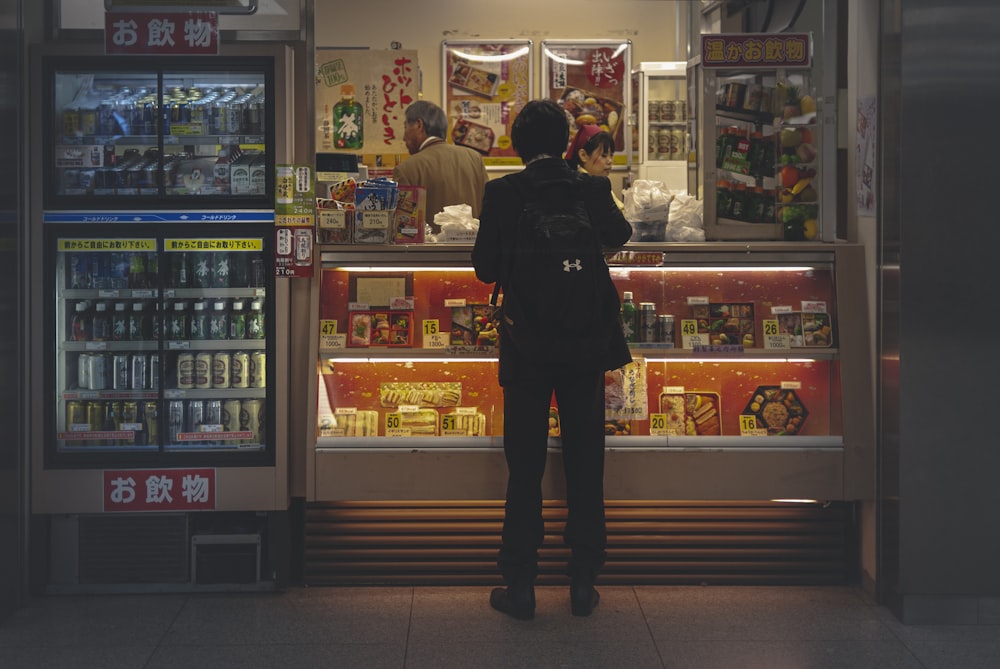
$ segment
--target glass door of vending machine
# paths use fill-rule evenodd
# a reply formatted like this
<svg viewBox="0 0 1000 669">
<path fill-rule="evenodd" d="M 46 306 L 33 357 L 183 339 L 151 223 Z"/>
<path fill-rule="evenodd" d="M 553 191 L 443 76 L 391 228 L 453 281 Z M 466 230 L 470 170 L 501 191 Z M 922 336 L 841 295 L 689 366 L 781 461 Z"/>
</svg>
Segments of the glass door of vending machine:
<svg viewBox="0 0 1000 669">
<path fill-rule="evenodd" d="M 268 208 L 273 202 L 274 167 L 275 161 L 274 110 L 275 59 L 263 55 L 230 59 L 171 58 L 166 68 L 163 61 L 145 57 L 114 59 L 95 57 L 53 57 L 43 60 L 43 108 L 48 111 L 42 149 L 48 161 L 45 173 L 46 209 L 182 207 Z"/>
<path fill-rule="evenodd" d="M 50 378 L 54 380 L 47 424 L 53 426 L 45 461 L 52 465 L 193 464 L 255 465 L 274 463 L 274 430 L 265 417 L 274 415 L 273 371 L 274 293 L 270 223 L 200 226 L 197 234 L 182 225 L 162 226 L 150 235 L 151 226 L 91 226 L 88 234 L 64 225 L 48 227 L 53 300 L 48 331 L 53 334 Z"/>
</svg>

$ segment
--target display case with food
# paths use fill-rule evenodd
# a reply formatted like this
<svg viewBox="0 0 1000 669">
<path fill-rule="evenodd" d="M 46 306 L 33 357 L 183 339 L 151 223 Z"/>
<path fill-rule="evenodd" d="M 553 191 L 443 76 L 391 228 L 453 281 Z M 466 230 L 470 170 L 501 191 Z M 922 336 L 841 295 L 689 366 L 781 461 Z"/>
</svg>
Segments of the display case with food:
<svg viewBox="0 0 1000 669">
<path fill-rule="evenodd" d="M 732 263 L 715 252 L 664 245 L 660 254 L 642 253 L 639 266 L 628 255 L 612 256 L 610 271 L 617 290 L 632 292 L 636 302 L 683 321 L 693 319 L 707 342 L 739 344 L 719 347 L 683 347 L 655 341 L 632 341 L 633 364 L 605 374 L 603 425 L 610 463 L 638 463 L 629 457 L 656 459 L 674 453 L 725 453 L 733 449 L 749 454 L 771 450 L 837 453 L 845 441 L 845 407 L 855 399 L 845 397 L 842 384 L 845 374 L 835 323 L 838 327 L 836 279 L 843 280 L 837 259 L 842 248 L 823 252 L 772 244 L 760 251 L 741 244 L 728 246 L 740 259 Z M 317 378 L 320 394 L 316 449 L 317 463 L 341 463 L 394 453 L 414 468 L 426 462 L 417 456 L 462 460 L 476 472 L 486 465 L 476 458 L 503 457 L 504 411 L 498 350 L 492 343 L 489 298 L 493 286 L 480 283 L 466 263 L 467 249 L 438 249 L 422 264 L 401 265 L 399 246 L 376 251 L 351 247 L 325 252 L 321 275 L 319 322 L 345 322 L 363 291 L 402 291 L 410 296 L 414 337 L 409 348 L 353 347 L 322 336 Z M 762 343 L 766 324 L 775 319 L 792 333 L 785 353 Z M 555 394 L 550 405 L 547 431 L 553 453 L 558 453 L 565 435 Z M 744 422 L 752 415 L 758 429 L 748 430 Z M 354 486 L 338 476 L 338 485 Z M 382 281 L 399 284 L 386 289 Z M 850 355 L 862 356 L 860 346 Z"/>
</svg>

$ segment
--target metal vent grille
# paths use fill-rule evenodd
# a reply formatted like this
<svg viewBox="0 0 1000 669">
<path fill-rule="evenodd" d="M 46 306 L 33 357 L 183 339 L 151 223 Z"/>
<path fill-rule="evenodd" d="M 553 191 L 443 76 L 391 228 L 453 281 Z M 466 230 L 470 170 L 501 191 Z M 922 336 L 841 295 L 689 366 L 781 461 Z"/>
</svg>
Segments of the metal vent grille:
<svg viewBox="0 0 1000 669">
<path fill-rule="evenodd" d="M 838 584 L 848 582 L 852 557 L 850 505 L 780 504 L 765 502 L 640 502 L 616 501 L 607 503 L 609 558 L 600 579 L 605 584 Z M 309 505 L 306 512 L 304 582 L 313 585 L 366 584 L 489 584 L 498 582 L 496 557 L 504 507 L 501 501 L 421 502 L 341 502 Z M 568 551 L 560 538 L 567 517 L 564 503 L 547 501 L 544 508 L 546 539 L 540 553 L 540 584 L 562 583 Z"/>
<path fill-rule="evenodd" d="M 188 582 L 190 547 L 188 537 L 187 519 L 185 515 L 155 514 L 156 515 L 100 516 L 80 516 L 79 521 L 79 583 L 84 584 L 163 583 Z"/>
</svg>

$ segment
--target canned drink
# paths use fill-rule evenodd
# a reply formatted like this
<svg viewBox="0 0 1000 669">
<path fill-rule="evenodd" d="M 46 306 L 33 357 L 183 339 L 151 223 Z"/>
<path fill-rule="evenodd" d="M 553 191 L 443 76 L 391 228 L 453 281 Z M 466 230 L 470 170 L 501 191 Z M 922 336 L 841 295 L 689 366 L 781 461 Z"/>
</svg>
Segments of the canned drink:
<svg viewBox="0 0 1000 669">
<path fill-rule="evenodd" d="M 260 399 L 246 399 L 241 402 L 240 409 L 240 430 L 245 431 L 253 432 L 252 443 L 261 443 L 263 405 Z"/>
<path fill-rule="evenodd" d="M 180 400 L 170 400 L 168 407 L 168 426 L 167 443 L 176 443 L 180 442 L 180 434 L 185 431 L 185 411 L 184 402 Z"/>
<path fill-rule="evenodd" d="M 93 354 L 85 353 L 80 353 L 78 357 L 78 372 L 77 387 L 80 389 L 90 389 L 90 359 Z"/>
<path fill-rule="evenodd" d="M 662 314 L 657 317 L 658 325 L 659 341 L 663 343 L 674 344 L 674 316 L 672 315 Z"/>
<path fill-rule="evenodd" d="M 222 404 L 221 400 L 210 400 L 205 402 L 204 415 L 204 425 L 217 426 L 221 429 L 223 425 L 222 410 Z"/>
<path fill-rule="evenodd" d="M 87 424 L 88 422 L 84 402 L 76 400 L 72 400 L 66 403 L 66 431 L 72 431 L 75 426 Z"/>
<path fill-rule="evenodd" d="M 138 403 L 134 401 L 127 401 L 122 404 L 121 421 L 121 430 L 132 432 L 131 445 L 138 446 L 145 445 L 145 438 L 142 424 L 139 422 L 138 407 Z"/>
<path fill-rule="evenodd" d="M 158 427 L 158 404 L 154 401 L 148 401 L 143 404 L 143 408 L 141 417 L 144 427 L 145 441 L 147 445 L 157 445 L 159 441 Z"/>
<path fill-rule="evenodd" d="M 241 401 L 237 399 L 227 399 L 222 402 L 222 423 L 224 432 L 238 432 L 240 428 Z M 240 440 L 237 439 L 227 440 L 227 444 L 238 444 Z"/>
<path fill-rule="evenodd" d="M 213 354 L 212 371 L 212 388 L 230 388 L 231 379 L 231 354 L 227 352 L 221 351 Z"/>
<path fill-rule="evenodd" d="M 230 364 L 230 387 L 235 388 L 249 388 L 250 357 L 248 353 L 243 351 L 237 351 L 232 354 Z"/>
<path fill-rule="evenodd" d="M 143 354 L 133 354 L 131 358 L 131 388 L 134 390 L 143 390 L 148 388 L 149 384 L 149 370 L 146 356 Z"/>
<path fill-rule="evenodd" d="M 675 128 L 671 130 L 671 138 L 670 142 L 671 150 L 671 160 L 687 160 L 687 143 L 685 130 L 681 128 Z"/>
<path fill-rule="evenodd" d="M 262 388 L 266 387 L 266 354 L 262 351 L 254 351 L 249 358 L 249 373 L 248 378 L 250 388 Z"/>
<path fill-rule="evenodd" d="M 194 361 L 194 387 L 197 389 L 208 389 L 212 387 L 212 368 L 213 354 L 209 352 L 200 352 L 196 354 Z"/>
<path fill-rule="evenodd" d="M 660 102 L 659 111 L 659 121 L 664 122 L 674 122 L 676 119 L 676 101 L 672 100 L 664 100 Z"/>
<path fill-rule="evenodd" d="M 129 355 L 125 354 L 114 354 L 112 358 L 112 389 L 117 390 L 127 390 L 131 388 L 131 382 L 129 366 Z"/>
<path fill-rule="evenodd" d="M 657 158 L 660 160 L 669 160 L 672 154 L 671 145 L 671 130 L 667 128 L 662 128 L 657 130 Z"/>
<path fill-rule="evenodd" d="M 159 354 L 152 354 L 149 359 L 148 368 L 148 388 L 151 390 L 158 390 L 160 386 L 160 358 Z"/>
<path fill-rule="evenodd" d="M 90 401 L 86 403 L 86 421 L 89 426 L 90 431 L 101 431 L 104 427 L 106 416 L 106 408 L 104 402 L 96 401 Z"/>
<path fill-rule="evenodd" d="M 88 389 L 93 390 L 103 390 L 107 388 L 109 384 L 108 363 L 109 359 L 106 354 L 92 354 L 87 359 L 87 373 Z"/>
<path fill-rule="evenodd" d="M 205 403 L 201 400 L 189 400 L 185 408 L 186 414 L 186 418 L 185 427 L 187 432 L 200 432 L 202 424 L 205 422 Z"/>
<path fill-rule="evenodd" d="M 193 389 L 195 384 L 195 357 L 193 353 L 183 352 L 178 355 L 177 362 L 177 389 Z"/>
<path fill-rule="evenodd" d="M 648 121 L 653 122 L 658 122 L 660 119 L 660 106 L 662 101 L 658 100 L 650 100 L 647 105 Z"/>
<path fill-rule="evenodd" d="M 642 302 L 639 304 L 638 317 L 639 341 L 643 343 L 652 343 L 656 342 L 658 337 L 655 304 L 650 302 Z"/>
<path fill-rule="evenodd" d="M 81 123 L 80 112 L 78 108 L 67 107 L 63 112 L 63 135 L 67 137 L 75 137 L 81 134 Z"/>
</svg>

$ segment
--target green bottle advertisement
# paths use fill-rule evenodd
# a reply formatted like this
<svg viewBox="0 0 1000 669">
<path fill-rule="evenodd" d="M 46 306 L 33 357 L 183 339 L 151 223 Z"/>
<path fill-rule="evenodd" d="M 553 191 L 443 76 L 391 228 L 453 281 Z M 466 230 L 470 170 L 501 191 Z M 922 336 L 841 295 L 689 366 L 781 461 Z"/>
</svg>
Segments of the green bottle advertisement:
<svg viewBox="0 0 1000 669">
<path fill-rule="evenodd" d="M 334 145 L 336 149 L 361 149 L 364 143 L 363 128 L 363 112 L 362 105 L 354 99 L 355 91 L 353 84 L 343 84 L 341 88 L 342 99 L 333 107 L 333 123 Z"/>
</svg>

